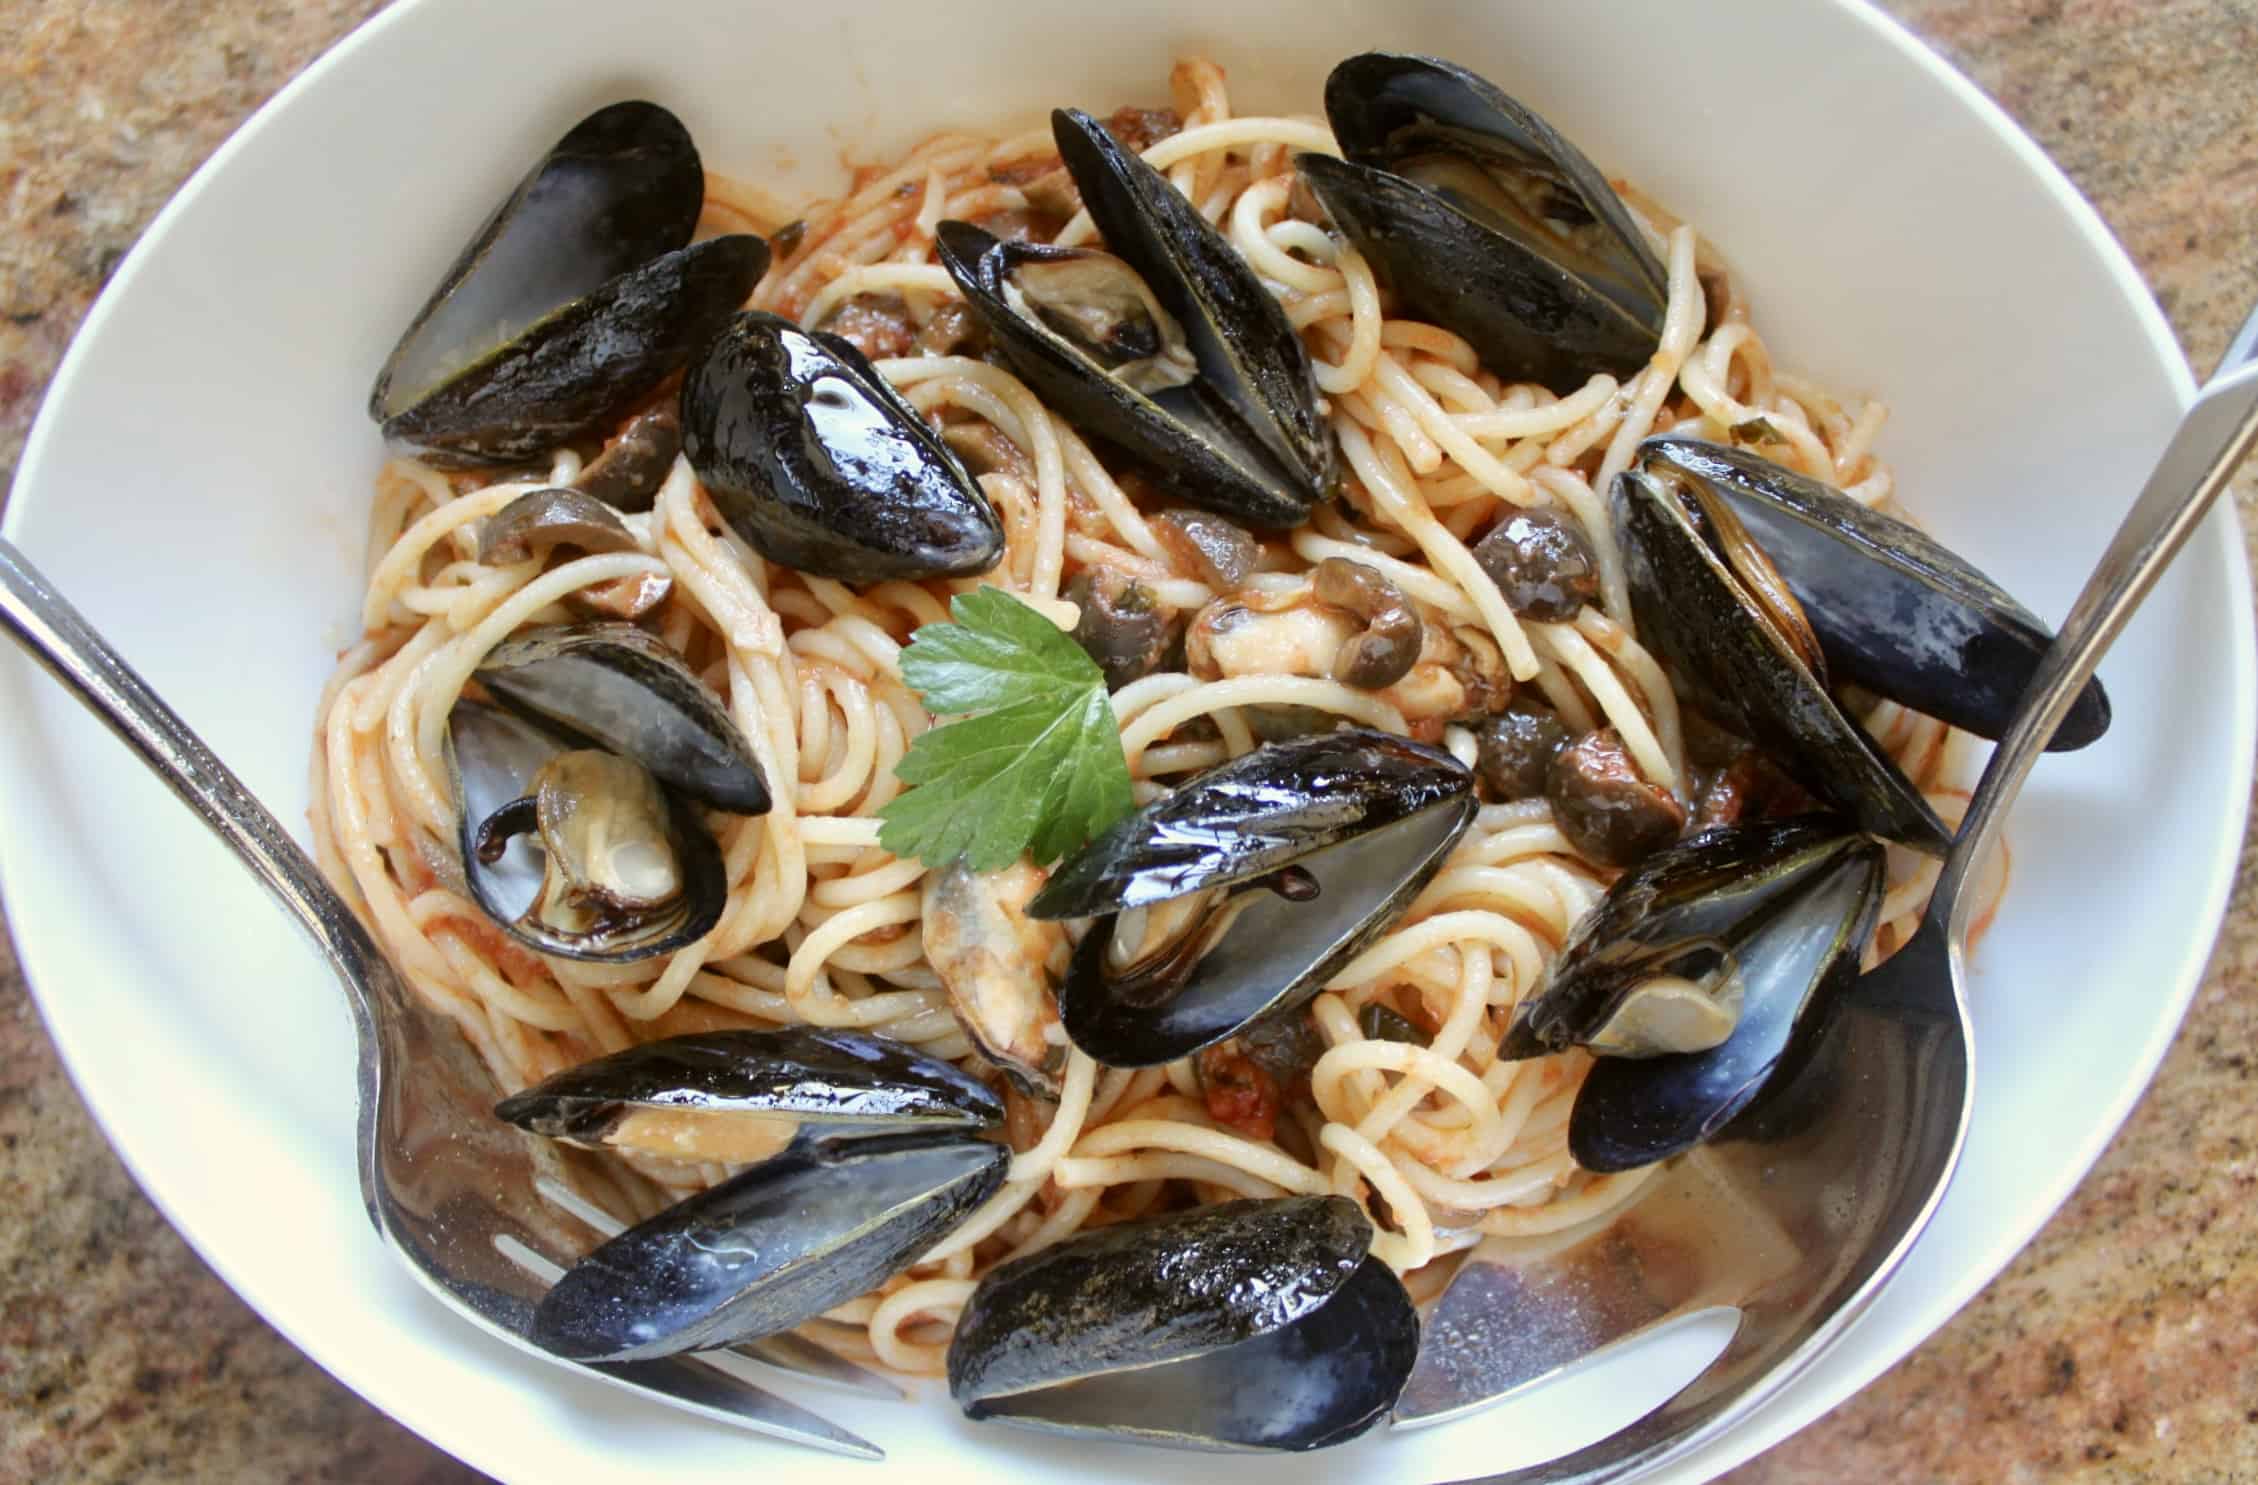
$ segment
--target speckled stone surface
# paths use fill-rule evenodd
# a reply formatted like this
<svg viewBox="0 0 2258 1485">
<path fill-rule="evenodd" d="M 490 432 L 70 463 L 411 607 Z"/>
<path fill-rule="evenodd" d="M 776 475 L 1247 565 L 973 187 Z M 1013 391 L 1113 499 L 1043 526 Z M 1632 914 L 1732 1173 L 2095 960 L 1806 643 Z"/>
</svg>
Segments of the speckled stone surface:
<svg viewBox="0 0 2258 1485">
<path fill-rule="evenodd" d="M 2095 1171 L 2025 1253 L 1950 1325 L 1863 1394 L 1730 1478 L 1732 1485 L 1839 1485 L 1843 1481 L 2207 1485 L 2258 1480 L 2258 856 L 2247 853 L 2227 924 L 2196 1005 L 2156 1083 Z M 54 1058 L 0 933 L 0 1481 L 380 1481 L 432 1485 L 481 1479 L 384 1419 L 304 1359 L 218 1282 L 143 1198 L 95 1130 Z M 102 282 L 162 202 L 253 108 L 378 4 L 374 0 L 0 0 L 0 489 L 8 483 L 47 378 Z M 1885 0 L 2019 119 L 2092 198 L 2141 266 L 2197 367 L 2208 369 L 2258 288 L 2258 0 Z M 2246 473 L 2235 493 L 2251 531 L 2258 483 Z"/>
</svg>

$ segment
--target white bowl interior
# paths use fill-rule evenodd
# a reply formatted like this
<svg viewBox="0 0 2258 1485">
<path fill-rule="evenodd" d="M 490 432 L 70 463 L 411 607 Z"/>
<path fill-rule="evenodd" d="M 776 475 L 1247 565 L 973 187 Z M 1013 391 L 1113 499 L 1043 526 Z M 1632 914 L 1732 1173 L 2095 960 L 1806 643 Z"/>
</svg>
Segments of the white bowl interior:
<svg viewBox="0 0 2258 1485">
<path fill-rule="evenodd" d="M 1194 0 L 1127 0 L 1065 14 L 1030 0 L 985 11 L 880 0 L 846 11 L 695 0 L 637 8 L 590 0 L 408 0 L 304 76 L 213 160 L 132 255 L 77 342 L 37 427 L 7 517 L 13 536 L 283 817 L 303 821 L 313 703 L 334 655 L 355 633 L 366 501 L 380 449 L 361 410 L 374 366 L 470 229 L 537 153 L 592 105 L 638 93 L 673 105 L 722 169 L 811 189 L 938 126 L 1022 123 L 1060 101 L 1099 105 L 1161 96 L 1172 57 L 1200 49 L 1228 65 L 1240 108 L 1316 112 L 1324 69 L 1366 46 L 1438 52 L 1473 66 L 1541 109 L 1598 160 L 1698 222 L 1737 266 L 1783 364 L 1894 404 L 1883 446 L 1913 510 L 2042 613 L 2059 618 L 2176 418 L 2188 377 L 2146 291 L 2087 209 L 2003 117 L 1886 22 L 1841 0 L 1747 0 L 1730 19 L 1663 0 L 1599 7 L 1405 0 L 1383 7 L 1257 1 L 1221 18 Z M 691 1483 L 773 1466 L 807 1479 L 874 1479 L 875 1468 L 769 1447 L 539 1366 L 445 1314 L 384 1255 L 363 1218 L 352 1167 L 351 1039 L 326 972 L 192 820 L 28 664 L 0 662 L 0 874 L 27 970 L 75 1078 L 143 1183 L 227 1279 L 325 1366 L 411 1426 L 505 1480 Z M 1903 1273 L 1827 1361 L 1754 1420 L 1667 1478 L 1705 1479 L 1836 1403 L 1935 1328 L 2026 1240 L 2089 1164 L 2146 1080 L 2192 990 L 2222 909 L 2250 782 L 2252 669 L 2246 578 L 2230 515 L 2218 511 L 2104 665 L 2117 720 L 2101 745 L 2042 765 L 2013 826 L 2014 890 L 1976 961 L 1977 1117 L 1960 1179 Z M 1722 1338 L 1686 1339 L 1505 1412 L 1400 1438 L 1377 1433 L 1323 1461 L 1333 1479 L 1440 1479 L 1494 1471 L 1585 1440 L 1692 1375 Z M 932 1388 L 912 1407 L 781 1385 L 932 1477 L 1014 1481 L 1069 1467 L 1091 1481 L 1170 1478 L 1186 1461 L 1149 1450 L 1092 1448 L 964 1424 Z M 1298 1478 L 1307 1464 L 1257 1458 L 1230 1466 L 1249 1485 Z"/>
</svg>

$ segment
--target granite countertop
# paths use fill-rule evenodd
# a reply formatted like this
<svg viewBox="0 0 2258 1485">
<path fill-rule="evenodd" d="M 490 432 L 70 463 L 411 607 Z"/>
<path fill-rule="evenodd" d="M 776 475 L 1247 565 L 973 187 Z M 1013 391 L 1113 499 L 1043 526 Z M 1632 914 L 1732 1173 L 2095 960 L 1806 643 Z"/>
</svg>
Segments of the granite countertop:
<svg viewBox="0 0 2258 1485">
<path fill-rule="evenodd" d="M 2095 1170 L 2025 1253 L 1950 1325 L 1862 1394 L 1729 1479 L 1736 1485 L 1893 1481 L 2258 1482 L 2258 860 L 2246 851 L 2225 929 L 2191 1014 L 2156 1082 Z M 0 932 L 0 1485 L 34 1481 L 474 1481 L 482 1478 L 391 1423 L 307 1361 L 218 1281 L 141 1195 L 93 1126 L 55 1059 Z M 101 285 L 156 209 L 241 120 L 380 0 L 0 0 L 0 283 L 0 489 L 7 487 L 49 375 Z M 2208 370 L 2258 289 L 2258 0 L 1882 0 L 2016 116 L 2094 201 L 2143 270 L 2196 367 Z M 2249 533 L 2258 483 L 2248 472 L 2235 488 Z"/>
</svg>

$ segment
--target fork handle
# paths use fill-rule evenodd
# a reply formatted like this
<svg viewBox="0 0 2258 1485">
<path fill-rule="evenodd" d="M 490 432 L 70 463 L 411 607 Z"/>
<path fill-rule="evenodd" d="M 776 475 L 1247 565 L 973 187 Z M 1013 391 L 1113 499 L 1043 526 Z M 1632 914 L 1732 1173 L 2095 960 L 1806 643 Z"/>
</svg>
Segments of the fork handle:
<svg viewBox="0 0 2258 1485">
<path fill-rule="evenodd" d="M 2197 396 L 2043 659 L 2013 720 L 1990 757 L 1930 900 L 1945 917 L 1939 924 L 1952 944 L 1962 943 L 1974 898 L 1963 890 L 1968 876 L 1988 857 L 2027 774 L 2116 637 L 2258 439 L 2258 310 L 2254 310 Z"/>
</svg>

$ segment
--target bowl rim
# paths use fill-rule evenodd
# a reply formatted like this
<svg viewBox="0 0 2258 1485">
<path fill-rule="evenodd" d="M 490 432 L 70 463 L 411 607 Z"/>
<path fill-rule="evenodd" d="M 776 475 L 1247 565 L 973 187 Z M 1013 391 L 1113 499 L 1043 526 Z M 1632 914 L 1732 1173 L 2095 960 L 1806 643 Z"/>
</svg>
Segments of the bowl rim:
<svg viewBox="0 0 2258 1485">
<path fill-rule="evenodd" d="M 2244 829 L 2222 829 L 2204 869 L 2204 888 L 2181 959 L 2161 982 L 2170 986 L 2129 1078 L 2039 1195 L 1923 1305 L 1923 1318 L 1908 1339 L 1880 1343 L 1854 1367 L 1849 1383 L 1805 1375 L 1679 1464 L 1705 1478 L 1754 1457 L 1851 1398 L 1939 1331 L 2023 1249 L 2084 1179 L 2150 1085 L 2204 977 L 2233 889 Z M 14 930 L 23 979 L 74 1088 L 119 1159 L 170 1225 L 235 1293 L 306 1356 L 378 1410 L 454 1457 L 501 1479 L 511 1479 L 505 1442 L 463 1427 L 455 1417 L 388 1394 L 390 1375 L 343 1353 L 269 1298 L 256 1270 L 214 1247 L 181 1215 L 187 1174 L 144 1159 L 121 1133 L 112 1102 L 89 1091 L 89 1071 L 96 1063 L 79 1037 L 59 1031 L 41 986 L 60 982 L 41 936 L 18 922 Z M 442 0 L 395 0 L 332 44 L 249 115 L 171 196 L 135 242 L 78 327 L 42 397 L 0 524 L 0 536 L 18 532 L 30 507 L 24 492 L 39 490 L 57 407 L 71 400 L 93 346 L 179 219 L 258 134 L 374 40 L 437 7 Z M 2140 270 L 2088 199 L 2004 108 L 1908 27 L 1867 0 L 1827 0 L 1934 82 L 1939 82 L 2010 151 L 2073 225 L 2140 323 L 2153 358 L 2183 410 L 2197 386 L 2177 339 Z M 2238 827 L 2246 827 L 2258 731 L 2258 639 L 2253 632 L 2251 576 L 2232 502 L 2224 501 L 2203 522 L 2202 559 L 2219 564 L 2229 600 L 2243 621 L 2226 626 L 2223 672 L 2233 691 L 2228 703 Z M 9 883 L 32 863 L 0 812 L 0 905 L 10 900 Z M 1828 1347 L 1868 1326 L 1863 1314 Z M 16 744 L 0 739 L 0 753 L 16 752 Z"/>
</svg>

